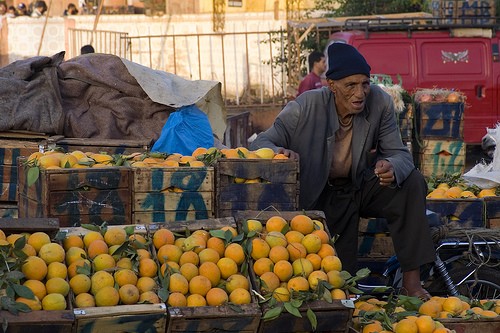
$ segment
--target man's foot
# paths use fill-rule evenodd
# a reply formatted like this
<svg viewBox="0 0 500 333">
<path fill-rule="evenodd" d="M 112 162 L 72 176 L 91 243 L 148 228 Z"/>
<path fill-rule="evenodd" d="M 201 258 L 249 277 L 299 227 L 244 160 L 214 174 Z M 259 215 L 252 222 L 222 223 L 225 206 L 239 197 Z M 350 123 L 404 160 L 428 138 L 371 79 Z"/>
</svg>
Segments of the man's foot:
<svg viewBox="0 0 500 333">
<path fill-rule="evenodd" d="M 423 288 L 420 281 L 420 270 L 418 269 L 409 271 L 403 272 L 403 285 L 400 290 L 400 294 L 413 297 L 417 297 L 424 301 L 430 300 L 431 296 L 428 291 Z"/>
<path fill-rule="evenodd" d="M 418 298 L 424 302 L 430 300 L 432 296 L 430 295 L 428 291 L 423 288 L 418 288 L 420 289 L 410 291 L 403 287 L 401 288 L 400 289 L 399 294 L 402 295 L 413 297 L 417 297 Z"/>
</svg>

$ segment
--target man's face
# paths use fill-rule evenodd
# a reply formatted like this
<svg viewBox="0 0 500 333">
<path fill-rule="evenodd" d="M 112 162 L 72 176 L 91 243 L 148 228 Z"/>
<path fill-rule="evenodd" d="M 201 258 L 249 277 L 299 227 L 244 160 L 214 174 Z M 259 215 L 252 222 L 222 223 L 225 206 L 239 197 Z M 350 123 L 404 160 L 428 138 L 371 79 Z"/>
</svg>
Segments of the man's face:
<svg viewBox="0 0 500 333">
<path fill-rule="evenodd" d="M 360 113 L 364 108 L 366 103 L 366 99 L 370 91 L 370 78 L 363 74 L 356 74 L 337 80 L 328 80 L 328 84 L 331 91 L 335 94 L 336 106 L 341 115 L 354 114 Z"/>
<path fill-rule="evenodd" d="M 320 73 L 324 73 L 326 70 L 327 65 L 326 62 L 326 58 L 324 57 L 319 60 L 321 61 L 316 62 L 315 65 L 317 69 Z"/>
</svg>

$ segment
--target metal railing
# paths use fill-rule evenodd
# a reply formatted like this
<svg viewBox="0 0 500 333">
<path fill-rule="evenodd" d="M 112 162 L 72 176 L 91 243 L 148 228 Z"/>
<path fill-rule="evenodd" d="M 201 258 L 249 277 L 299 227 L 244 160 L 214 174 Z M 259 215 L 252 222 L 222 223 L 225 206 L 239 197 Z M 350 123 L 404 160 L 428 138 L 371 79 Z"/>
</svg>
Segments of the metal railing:
<svg viewBox="0 0 500 333">
<path fill-rule="evenodd" d="M 112 54 L 131 60 L 131 50 L 128 44 L 129 40 L 127 38 L 129 33 L 112 31 L 76 29 L 69 28 L 69 49 L 67 51 L 70 58 L 80 55 L 80 51 L 81 47 L 91 43 L 97 53 L 104 53 Z"/>
<path fill-rule="evenodd" d="M 113 54 L 151 68 L 172 73 L 190 80 L 214 80 L 222 83 L 222 95 L 228 105 L 282 104 L 286 94 L 287 75 L 285 65 L 286 31 L 278 31 L 190 34 L 178 34 L 130 36 L 126 33 L 107 31 L 97 31 L 78 29 L 69 29 L 69 57 L 79 55 L 81 46 L 92 43 L 97 52 Z"/>
</svg>

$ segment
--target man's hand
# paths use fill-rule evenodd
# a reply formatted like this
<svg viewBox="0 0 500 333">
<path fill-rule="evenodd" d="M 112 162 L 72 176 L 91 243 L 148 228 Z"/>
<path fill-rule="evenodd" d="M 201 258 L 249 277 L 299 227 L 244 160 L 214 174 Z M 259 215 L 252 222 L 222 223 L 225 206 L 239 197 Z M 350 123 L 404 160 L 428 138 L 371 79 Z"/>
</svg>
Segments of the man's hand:
<svg viewBox="0 0 500 333">
<path fill-rule="evenodd" d="M 288 157 L 290 159 L 299 161 L 299 154 L 291 150 L 283 148 L 279 148 L 277 153 L 281 153 Z"/>
<path fill-rule="evenodd" d="M 379 160 L 376 164 L 374 172 L 377 177 L 379 178 L 380 184 L 382 186 L 388 186 L 392 184 L 395 180 L 392 164 L 389 161 L 385 160 Z"/>
</svg>

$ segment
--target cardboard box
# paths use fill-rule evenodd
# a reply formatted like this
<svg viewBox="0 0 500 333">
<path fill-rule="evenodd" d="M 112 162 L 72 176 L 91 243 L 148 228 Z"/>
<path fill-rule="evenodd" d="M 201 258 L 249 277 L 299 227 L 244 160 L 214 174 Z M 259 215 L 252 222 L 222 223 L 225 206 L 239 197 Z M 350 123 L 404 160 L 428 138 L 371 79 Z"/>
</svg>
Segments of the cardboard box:
<svg viewBox="0 0 500 333">
<path fill-rule="evenodd" d="M 293 211 L 298 209 L 299 191 L 299 167 L 297 161 L 287 160 L 259 159 L 220 159 L 216 165 L 216 217 L 223 217 L 234 216 L 236 211 L 253 210 L 262 210 L 271 207 L 279 211 Z M 250 183 L 244 180 L 256 181 Z"/>
<path fill-rule="evenodd" d="M 214 217 L 215 202 L 214 185 L 214 167 L 197 168 L 187 167 L 177 167 L 175 168 L 133 168 L 133 183 L 132 187 L 133 203 L 133 222 L 143 224 L 173 221 L 205 219 Z"/>
</svg>

